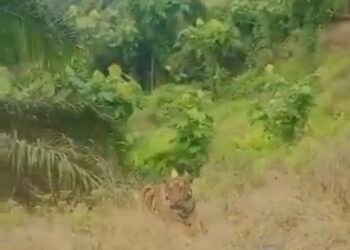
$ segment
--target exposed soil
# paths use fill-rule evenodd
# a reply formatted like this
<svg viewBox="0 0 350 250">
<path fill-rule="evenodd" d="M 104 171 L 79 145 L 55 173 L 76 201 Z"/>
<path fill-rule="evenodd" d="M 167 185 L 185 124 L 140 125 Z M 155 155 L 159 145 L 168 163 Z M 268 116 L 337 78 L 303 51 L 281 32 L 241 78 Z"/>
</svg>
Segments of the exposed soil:
<svg viewBox="0 0 350 250">
<path fill-rule="evenodd" d="M 326 28 L 325 32 L 323 32 L 321 36 L 321 43 L 330 49 L 343 50 L 349 50 L 350 48 L 350 20 L 348 19 L 343 19 L 345 20 L 340 20 L 336 22 L 329 24 Z"/>
</svg>

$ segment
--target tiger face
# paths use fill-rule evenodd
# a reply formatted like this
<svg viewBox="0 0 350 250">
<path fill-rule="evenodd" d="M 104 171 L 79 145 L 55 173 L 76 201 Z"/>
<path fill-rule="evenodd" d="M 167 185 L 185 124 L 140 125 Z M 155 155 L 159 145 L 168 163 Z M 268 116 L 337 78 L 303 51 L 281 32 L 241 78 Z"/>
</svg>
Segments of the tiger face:
<svg viewBox="0 0 350 250">
<path fill-rule="evenodd" d="M 190 181 L 187 179 L 183 177 L 175 177 L 177 178 L 172 178 L 166 182 L 165 183 L 165 200 L 169 203 L 169 207 L 172 209 L 180 210 L 185 208 L 189 209 L 189 206 L 193 206 L 194 204 L 193 193 Z"/>
<path fill-rule="evenodd" d="M 157 185 L 151 186 L 152 185 L 145 186 L 142 190 L 142 203 L 144 207 L 158 215 L 166 221 L 171 221 L 183 225 L 188 234 L 195 234 L 200 231 L 206 233 L 207 231 L 206 227 L 197 215 L 196 206 L 196 202 L 194 198 L 191 183 L 186 177 L 172 177 L 166 181 Z"/>
</svg>

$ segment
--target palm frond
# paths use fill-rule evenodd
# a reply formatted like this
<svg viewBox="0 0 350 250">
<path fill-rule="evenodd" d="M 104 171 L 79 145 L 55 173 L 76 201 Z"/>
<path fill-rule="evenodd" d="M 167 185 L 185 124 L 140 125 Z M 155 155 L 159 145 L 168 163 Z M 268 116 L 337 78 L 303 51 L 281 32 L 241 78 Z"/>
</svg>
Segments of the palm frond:
<svg viewBox="0 0 350 250">
<path fill-rule="evenodd" d="M 43 112 L 47 117 L 48 113 L 54 113 L 56 115 L 60 112 L 68 114 L 72 114 L 76 116 L 83 113 L 85 111 L 90 112 L 94 115 L 96 119 L 102 120 L 106 122 L 113 122 L 113 117 L 107 115 L 99 111 L 99 107 L 88 102 L 80 100 L 75 102 L 68 102 L 63 98 L 43 98 L 39 99 L 37 98 L 33 99 L 2 98 L 0 100 L 0 113 L 6 114 L 10 114 L 25 115 L 29 113 L 38 117 Z"/>
<path fill-rule="evenodd" d="M 50 7 L 45 1 L 39 0 L 14 0 L 8 1 L 0 0 L 0 13 L 7 14 L 24 21 L 35 22 L 41 26 L 46 33 L 43 33 L 43 35 L 55 35 L 56 39 L 61 38 L 65 40 L 70 39 L 76 39 L 77 34 L 74 29 L 72 25 L 64 19 L 64 9 L 55 9 Z"/>
<path fill-rule="evenodd" d="M 80 101 L 74 102 L 70 102 L 53 99 L 49 100 L 47 99 L 0 99 L 0 132 L 10 133 L 14 130 L 17 130 L 20 137 L 25 139 L 29 142 L 35 142 L 37 138 L 41 138 L 45 139 L 51 138 L 53 134 L 63 134 L 72 139 L 81 146 L 94 146 L 98 153 L 105 157 L 108 153 L 108 144 L 106 140 L 109 136 L 113 128 L 114 120 L 110 117 L 99 110 L 99 108 L 87 102 Z"/>
<path fill-rule="evenodd" d="M 88 149 L 82 150 L 78 147 L 68 138 L 63 135 L 50 141 L 43 141 L 38 139 L 35 143 L 28 143 L 27 141 L 19 139 L 16 132 L 11 135 L 4 133 L 0 133 L 0 156 L 8 158 L 10 163 L 9 168 L 11 168 L 16 176 L 18 183 L 22 183 L 23 178 L 29 179 L 31 183 L 35 184 L 45 191 L 52 193 L 56 193 L 62 190 L 69 190 L 78 193 L 84 193 L 100 187 L 106 182 L 112 182 L 113 180 L 111 169 L 107 162 L 100 157 L 91 153 Z"/>
<path fill-rule="evenodd" d="M 78 41 L 77 33 L 69 21 L 65 19 L 63 11 L 54 10 L 41 0 L 0 0 L 0 60 L 2 64 L 9 66 L 16 66 L 30 62 L 40 63 L 47 68 L 54 69 L 60 69 L 64 63 L 75 55 L 79 50 L 77 49 Z"/>
</svg>

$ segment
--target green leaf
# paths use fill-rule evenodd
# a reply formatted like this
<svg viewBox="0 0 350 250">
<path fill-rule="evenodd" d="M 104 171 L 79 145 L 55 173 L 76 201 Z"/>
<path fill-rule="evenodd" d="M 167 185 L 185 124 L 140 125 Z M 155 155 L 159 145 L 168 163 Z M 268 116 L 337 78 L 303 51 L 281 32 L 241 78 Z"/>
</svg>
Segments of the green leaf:
<svg viewBox="0 0 350 250">
<path fill-rule="evenodd" d="M 12 76 L 10 72 L 4 67 L 0 67 L 0 96 L 5 96 L 9 94 L 11 90 L 12 84 Z"/>
<path fill-rule="evenodd" d="M 268 64 L 265 68 L 265 72 L 268 74 L 273 74 L 274 72 L 274 66 L 270 64 Z"/>
<path fill-rule="evenodd" d="M 201 18 L 197 18 L 196 21 L 196 25 L 199 26 L 203 25 L 204 23 L 204 22 Z"/>
<path fill-rule="evenodd" d="M 53 97 L 55 94 L 55 85 L 52 83 L 46 83 L 43 88 L 44 89 L 42 89 L 45 94 L 46 97 Z"/>
<path fill-rule="evenodd" d="M 311 94 L 312 92 L 312 90 L 310 86 L 305 85 L 300 88 L 302 89 L 300 89 L 303 94 Z"/>
<path fill-rule="evenodd" d="M 199 121 L 203 121 L 206 117 L 205 113 L 201 112 L 200 112 L 196 109 L 194 108 L 188 111 L 188 115 L 193 119 Z"/>
<path fill-rule="evenodd" d="M 115 107 L 114 114 L 115 118 L 119 119 L 119 118 L 123 117 L 123 116 L 125 113 L 123 108 L 121 105 L 119 106 L 116 108 Z"/>
<path fill-rule="evenodd" d="M 67 76 L 71 76 L 69 77 L 74 76 L 76 75 L 74 71 L 70 66 L 66 66 L 65 69 L 65 74 L 66 72 Z"/>
<path fill-rule="evenodd" d="M 120 66 L 116 64 L 111 64 L 113 65 L 109 66 L 108 71 L 110 76 L 114 78 L 118 78 L 121 77 L 122 73 L 122 70 Z"/>
<path fill-rule="evenodd" d="M 66 14 L 68 17 L 73 18 L 74 18 L 78 15 L 79 11 L 78 7 L 75 5 L 71 5 L 68 9 L 67 13 Z"/>
<path fill-rule="evenodd" d="M 106 101 L 109 102 L 113 102 L 115 97 L 113 93 L 107 92 L 101 92 L 98 94 L 99 98 L 101 98 Z"/>
<path fill-rule="evenodd" d="M 76 24 L 79 29 L 92 29 L 96 27 L 96 23 L 94 19 L 90 17 L 88 17 L 82 16 L 84 17 L 80 17 L 76 19 Z"/>
<path fill-rule="evenodd" d="M 105 81 L 105 77 L 100 71 L 96 70 L 93 73 L 92 77 L 92 81 L 95 83 L 101 83 Z"/>
</svg>

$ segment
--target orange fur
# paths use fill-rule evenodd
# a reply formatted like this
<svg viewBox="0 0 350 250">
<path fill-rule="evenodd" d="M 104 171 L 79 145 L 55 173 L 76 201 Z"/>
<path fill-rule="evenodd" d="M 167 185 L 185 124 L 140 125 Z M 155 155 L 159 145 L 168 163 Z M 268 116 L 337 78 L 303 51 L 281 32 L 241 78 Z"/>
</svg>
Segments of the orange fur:
<svg viewBox="0 0 350 250">
<path fill-rule="evenodd" d="M 186 230 L 188 234 L 194 235 L 200 231 L 206 233 L 208 230 L 202 221 L 198 218 L 196 208 L 196 203 L 192 193 L 191 183 L 185 177 L 174 177 L 176 178 L 171 178 L 165 182 L 153 186 L 149 185 L 145 186 L 141 191 L 141 202 L 144 208 L 161 217 L 165 222 L 175 222 Z"/>
</svg>

